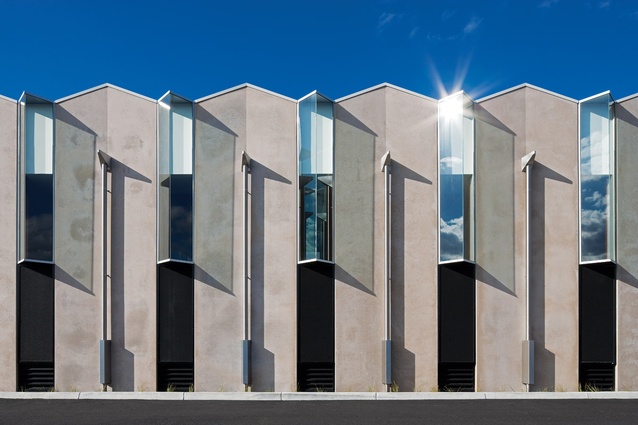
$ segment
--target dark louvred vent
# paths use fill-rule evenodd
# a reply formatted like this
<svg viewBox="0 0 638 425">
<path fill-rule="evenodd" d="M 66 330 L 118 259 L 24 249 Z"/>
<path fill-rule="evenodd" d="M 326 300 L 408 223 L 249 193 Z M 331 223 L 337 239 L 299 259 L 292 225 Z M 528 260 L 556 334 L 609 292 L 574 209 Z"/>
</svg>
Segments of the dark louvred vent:
<svg viewBox="0 0 638 425">
<path fill-rule="evenodd" d="M 19 390 L 33 392 L 40 391 L 44 392 L 54 390 L 54 364 L 51 362 L 21 362 L 19 365 Z"/>
<path fill-rule="evenodd" d="M 334 363 L 322 363 L 316 362 L 314 363 L 299 363 L 298 378 L 299 376 L 299 391 L 304 392 L 334 392 Z"/>
<path fill-rule="evenodd" d="M 192 386 L 194 383 L 194 370 L 193 363 L 159 363 L 158 368 L 158 391 L 166 391 L 187 392 L 192 390 Z"/>
<path fill-rule="evenodd" d="M 474 372 L 475 368 L 473 363 L 439 363 L 439 391 L 464 392 L 474 392 Z"/>
<path fill-rule="evenodd" d="M 580 383 L 582 391 L 614 391 L 615 383 L 615 365 L 611 363 L 605 363 L 581 362 L 580 367 Z"/>
</svg>

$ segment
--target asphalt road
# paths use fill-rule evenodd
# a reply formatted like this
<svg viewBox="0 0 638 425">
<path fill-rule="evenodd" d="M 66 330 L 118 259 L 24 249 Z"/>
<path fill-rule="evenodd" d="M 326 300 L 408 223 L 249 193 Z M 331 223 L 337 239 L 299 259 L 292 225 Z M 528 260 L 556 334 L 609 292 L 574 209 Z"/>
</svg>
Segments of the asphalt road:
<svg viewBox="0 0 638 425">
<path fill-rule="evenodd" d="M 634 424 L 638 422 L 638 400 L 481 400 L 365 401 L 292 401 L 277 402 L 263 401 L 161 401 L 67 400 L 15 400 L 1 399 L 0 404 L 0 424 L 157 424 L 275 424 L 279 425 L 296 424 L 360 424 L 364 425 L 387 424 L 544 424 L 578 425 L 587 424 Z"/>
</svg>

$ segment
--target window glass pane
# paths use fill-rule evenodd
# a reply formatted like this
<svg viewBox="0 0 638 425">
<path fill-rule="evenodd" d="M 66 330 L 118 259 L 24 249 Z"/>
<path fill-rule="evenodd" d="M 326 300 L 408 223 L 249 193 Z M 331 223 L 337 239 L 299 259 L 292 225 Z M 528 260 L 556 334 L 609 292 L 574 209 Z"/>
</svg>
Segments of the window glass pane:
<svg viewBox="0 0 638 425">
<path fill-rule="evenodd" d="M 299 227 L 300 251 L 299 260 L 319 259 L 331 261 L 332 257 L 331 237 L 332 226 L 333 144 L 333 105 L 331 101 L 317 94 L 313 94 L 299 103 L 299 119 L 300 129 L 299 158 L 300 222 Z"/>
<path fill-rule="evenodd" d="M 474 192 L 473 186 L 474 150 L 474 126 L 471 100 L 461 92 L 442 100 L 439 104 L 439 198 L 440 239 L 439 243 L 440 261 L 466 260 L 473 261 L 474 254 L 473 250 L 474 238 L 473 218 Z"/>
<path fill-rule="evenodd" d="M 611 259 L 614 257 L 614 234 L 613 209 L 614 177 L 613 148 L 614 144 L 613 129 L 613 101 L 608 93 L 580 103 L 580 179 L 581 201 L 581 262 Z"/>
<path fill-rule="evenodd" d="M 158 125 L 159 129 L 158 156 L 158 261 L 173 260 L 192 262 L 193 240 L 192 224 L 193 206 L 193 178 L 192 174 L 193 152 L 193 107 L 192 102 L 170 93 L 158 100 Z"/>
<path fill-rule="evenodd" d="M 25 174 L 25 192 L 26 196 L 25 203 L 25 249 L 26 259 L 42 261 L 53 261 L 53 174 Z"/>
<path fill-rule="evenodd" d="M 171 259 L 186 261 L 192 261 L 192 191 L 192 175 L 171 175 L 170 193 L 171 195 L 170 218 L 171 246 Z"/>
<path fill-rule="evenodd" d="M 53 195 L 54 191 L 53 162 L 54 127 L 52 103 L 25 93 L 19 101 L 19 150 L 20 154 L 19 173 L 19 216 L 19 229 L 18 242 L 20 259 L 51 262 L 53 258 Z"/>
</svg>

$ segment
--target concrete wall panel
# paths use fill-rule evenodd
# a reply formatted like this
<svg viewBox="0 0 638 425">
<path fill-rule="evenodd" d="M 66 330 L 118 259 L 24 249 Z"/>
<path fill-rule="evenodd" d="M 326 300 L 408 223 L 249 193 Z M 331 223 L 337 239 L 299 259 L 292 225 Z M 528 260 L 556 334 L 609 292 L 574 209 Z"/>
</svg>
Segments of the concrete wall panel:
<svg viewBox="0 0 638 425">
<path fill-rule="evenodd" d="M 246 149 L 246 89 L 241 89 L 208 100 L 196 105 L 195 151 L 195 251 L 195 390 L 200 391 L 240 391 L 244 389 L 241 381 L 242 349 L 242 304 L 243 294 L 242 271 L 242 203 L 243 189 L 240 162 L 241 151 Z"/>
<path fill-rule="evenodd" d="M 392 205 L 391 218 L 391 236 L 392 326 L 391 330 L 393 379 L 399 391 L 430 391 L 437 388 L 438 337 L 437 314 L 437 230 L 438 226 L 437 203 L 438 182 L 437 173 L 437 102 L 393 88 L 386 89 L 385 147 L 392 154 L 391 190 Z M 378 210 L 377 231 L 379 248 L 383 250 L 383 206 Z M 382 268 L 383 252 L 375 251 L 377 261 Z M 377 189 L 378 197 L 382 197 L 383 184 L 382 175 Z M 380 174 L 380 158 L 375 163 L 375 172 Z M 381 287 L 377 293 L 382 299 L 383 293 Z M 382 306 L 378 314 L 382 321 Z"/>
<path fill-rule="evenodd" d="M 537 154 L 532 176 L 532 207 L 531 242 L 532 252 L 530 277 L 532 338 L 535 342 L 536 377 L 532 390 L 552 389 L 574 391 L 578 389 L 578 159 L 577 103 L 531 88 L 526 88 L 526 151 L 536 150 Z"/>
<path fill-rule="evenodd" d="M 383 175 L 380 170 L 380 160 L 385 151 L 385 89 L 379 89 L 347 100 L 335 106 L 335 242 L 335 383 L 337 391 L 381 390 L 381 350 L 383 337 L 383 261 L 374 262 L 374 258 L 383 258 L 383 228 L 384 194 Z"/>
<path fill-rule="evenodd" d="M 638 183 L 635 170 L 638 159 L 638 99 L 634 98 L 616 106 L 617 128 L 617 257 L 617 390 L 630 391 L 638 390 L 638 327 L 635 322 L 638 315 L 638 214 Z"/>
<path fill-rule="evenodd" d="M 525 174 L 520 172 L 520 158 L 515 145 L 525 143 L 525 90 L 521 89 L 476 105 L 476 216 L 477 344 L 476 348 L 477 372 L 477 389 L 481 391 L 518 391 L 522 389 L 521 341 L 525 339 L 525 280 L 524 269 L 525 245 Z M 523 193 L 515 192 L 521 188 Z"/>
<path fill-rule="evenodd" d="M 296 161 L 296 102 L 291 101 L 250 87 L 247 91 L 246 149 L 252 159 L 250 179 L 251 217 L 250 225 L 251 243 L 250 264 L 253 365 L 253 391 L 295 391 L 297 387 L 296 372 L 297 351 L 296 316 L 296 239 L 297 219 L 296 196 L 297 186 Z"/>
<path fill-rule="evenodd" d="M 17 119 L 17 107 L 16 102 L 0 98 L 0 174 L 4 183 L 0 188 L 0 239 L 6 242 L 0 253 L 0 307 L 0 360 L 0 391 L 15 391 L 17 383 L 16 370 L 16 329 L 16 197 Z"/>
<path fill-rule="evenodd" d="M 157 293 L 156 268 L 156 103 L 109 86 L 107 90 L 108 105 L 107 109 L 108 125 L 105 150 L 113 159 L 111 166 L 111 202 L 112 220 L 110 232 L 111 240 L 110 273 L 111 278 L 112 328 L 112 390 L 129 391 L 150 391 L 156 389 L 156 337 L 157 333 L 156 312 Z"/>
<path fill-rule="evenodd" d="M 55 277 L 56 281 L 55 298 L 55 357 L 56 389 L 64 391 L 95 391 L 99 386 L 99 341 L 101 337 L 101 240 L 100 201 L 101 179 L 99 163 L 96 154 L 98 145 L 104 145 L 107 132 L 107 89 L 101 89 L 56 105 L 55 176 Z"/>
</svg>

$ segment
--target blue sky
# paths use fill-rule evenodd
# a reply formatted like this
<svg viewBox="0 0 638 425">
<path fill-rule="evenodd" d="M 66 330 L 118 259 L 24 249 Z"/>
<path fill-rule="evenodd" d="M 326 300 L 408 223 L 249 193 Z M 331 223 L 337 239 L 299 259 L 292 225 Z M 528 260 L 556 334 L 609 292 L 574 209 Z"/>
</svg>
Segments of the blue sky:
<svg viewBox="0 0 638 425">
<path fill-rule="evenodd" d="M 53 100 L 108 82 L 156 99 L 169 89 L 192 100 L 246 82 L 298 99 L 315 89 L 335 99 L 385 81 L 436 98 L 461 87 L 475 99 L 526 82 L 578 99 L 610 89 L 616 100 L 638 92 L 638 2 L 626 0 L 503 0 L 469 1 L 349 0 L 296 1 L 116 0 L 0 0 L 0 94 L 17 99 L 23 90 Z"/>
</svg>

